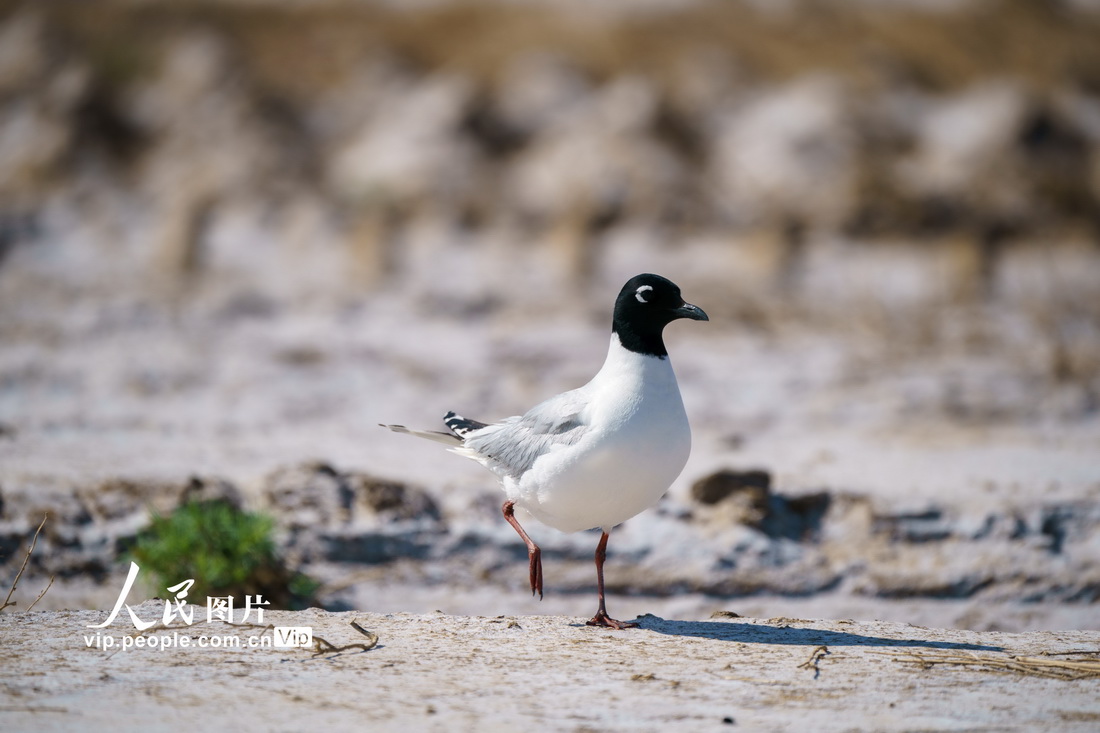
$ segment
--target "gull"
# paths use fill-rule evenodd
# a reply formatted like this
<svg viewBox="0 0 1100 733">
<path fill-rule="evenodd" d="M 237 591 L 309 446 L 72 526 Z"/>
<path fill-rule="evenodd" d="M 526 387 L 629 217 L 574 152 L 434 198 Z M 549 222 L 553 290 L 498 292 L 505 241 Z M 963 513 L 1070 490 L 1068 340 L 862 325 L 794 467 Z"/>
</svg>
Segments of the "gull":
<svg viewBox="0 0 1100 733">
<path fill-rule="evenodd" d="M 502 513 L 524 542 L 529 554 L 529 580 L 532 594 L 544 595 L 541 550 L 516 519 L 515 508 L 521 508 L 541 523 L 566 533 L 599 528 L 603 531 L 595 552 L 599 609 L 587 625 L 621 629 L 638 626 L 611 618 L 606 611 L 603 568 L 611 529 L 657 503 L 683 469 L 690 453 L 691 433 L 679 389 L 663 339 L 663 327 L 677 319 L 710 320 L 703 310 L 684 301 L 679 287 L 665 277 L 643 273 L 627 281 L 614 304 L 610 347 L 602 368 L 586 385 L 547 399 L 523 414 L 492 423 L 478 422 L 448 411 L 443 420 L 449 432 L 413 430 L 401 425 L 381 425 L 392 430 L 448 444 L 453 452 L 478 462 L 497 475 L 505 496 Z"/>
</svg>

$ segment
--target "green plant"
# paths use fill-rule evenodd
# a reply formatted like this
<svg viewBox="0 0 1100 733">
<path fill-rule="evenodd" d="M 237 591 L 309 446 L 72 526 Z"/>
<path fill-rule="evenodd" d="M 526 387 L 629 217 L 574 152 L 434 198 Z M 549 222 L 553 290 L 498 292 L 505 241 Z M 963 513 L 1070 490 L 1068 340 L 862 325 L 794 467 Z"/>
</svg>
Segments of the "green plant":
<svg viewBox="0 0 1100 733">
<path fill-rule="evenodd" d="M 189 502 L 180 506 L 169 516 L 154 516 L 151 525 L 139 534 L 130 555 L 152 579 L 158 592 L 187 579 L 196 581 L 188 593 L 188 601 L 201 604 L 207 596 L 219 597 L 232 596 L 241 603 L 246 595 L 260 595 L 274 607 L 293 608 L 306 607 L 319 585 L 301 573 L 289 570 L 278 554 L 272 536 L 274 521 L 263 515 L 244 511 L 223 500 Z"/>
</svg>

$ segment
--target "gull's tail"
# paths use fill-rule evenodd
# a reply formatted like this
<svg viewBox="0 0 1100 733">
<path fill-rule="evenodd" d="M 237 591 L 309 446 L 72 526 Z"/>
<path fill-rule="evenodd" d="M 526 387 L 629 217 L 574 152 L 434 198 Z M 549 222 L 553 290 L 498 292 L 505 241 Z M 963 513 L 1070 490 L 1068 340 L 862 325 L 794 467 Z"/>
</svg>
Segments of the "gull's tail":
<svg viewBox="0 0 1100 733">
<path fill-rule="evenodd" d="M 452 446 L 461 445 L 468 434 L 487 426 L 487 424 L 465 418 L 451 411 L 444 416 L 445 425 L 453 432 L 448 433 L 437 431 L 424 431 L 410 429 L 402 425 L 392 425 L 380 424 L 381 427 L 387 428 L 395 432 L 408 434 Z"/>
<path fill-rule="evenodd" d="M 458 436 L 463 439 L 469 434 L 482 428 L 487 427 L 488 424 L 465 418 L 450 410 L 444 417 L 444 422 L 449 429 Z"/>
<path fill-rule="evenodd" d="M 410 429 L 402 425 L 392 425 L 380 424 L 381 427 L 387 428 L 395 432 L 407 434 L 446 444 L 453 447 L 463 444 L 463 439 L 456 434 L 437 431 L 423 431 Z"/>
</svg>

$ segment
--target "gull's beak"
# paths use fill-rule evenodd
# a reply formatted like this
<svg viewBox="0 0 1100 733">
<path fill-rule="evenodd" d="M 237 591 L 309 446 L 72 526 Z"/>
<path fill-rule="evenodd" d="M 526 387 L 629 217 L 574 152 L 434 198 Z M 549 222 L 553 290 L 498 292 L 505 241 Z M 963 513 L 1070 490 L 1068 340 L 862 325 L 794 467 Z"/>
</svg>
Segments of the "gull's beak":
<svg viewBox="0 0 1100 733">
<path fill-rule="evenodd" d="M 709 321 L 709 317 L 702 309 L 694 305 L 685 302 L 683 305 L 674 311 L 678 318 L 684 318 L 702 321 Z"/>
</svg>

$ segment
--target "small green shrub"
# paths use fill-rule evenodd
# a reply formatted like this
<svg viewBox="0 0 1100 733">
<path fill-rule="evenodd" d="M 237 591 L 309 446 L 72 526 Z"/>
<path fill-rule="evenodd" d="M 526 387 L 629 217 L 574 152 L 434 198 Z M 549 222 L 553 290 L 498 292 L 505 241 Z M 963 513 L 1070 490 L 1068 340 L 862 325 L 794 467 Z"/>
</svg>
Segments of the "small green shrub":
<svg viewBox="0 0 1100 733">
<path fill-rule="evenodd" d="M 131 551 L 132 558 L 153 581 L 162 596 L 168 587 L 190 578 L 196 580 L 188 593 L 188 602 L 203 604 L 207 596 L 233 596 L 240 604 L 246 595 L 260 595 L 275 608 L 302 608 L 309 604 L 319 584 L 303 574 L 289 570 L 278 555 L 272 536 L 274 522 L 264 515 L 242 511 L 225 500 L 194 501 L 183 504 L 167 517 L 155 516 L 151 525 L 139 534 Z"/>
</svg>

